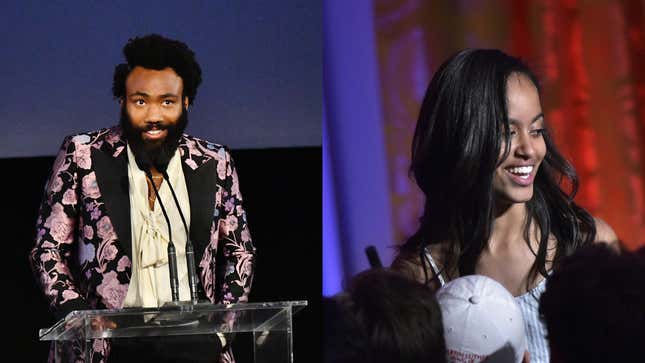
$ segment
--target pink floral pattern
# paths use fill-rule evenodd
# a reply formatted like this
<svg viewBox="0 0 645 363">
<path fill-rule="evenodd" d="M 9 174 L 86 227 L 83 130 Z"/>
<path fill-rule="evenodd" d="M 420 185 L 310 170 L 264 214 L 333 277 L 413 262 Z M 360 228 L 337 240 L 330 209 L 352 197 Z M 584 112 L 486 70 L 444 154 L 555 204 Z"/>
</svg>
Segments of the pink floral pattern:
<svg viewBox="0 0 645 363">
<path fill-rule="evenodd" d="M 43 226 L 49 229 L 49 233 L 56 242 L 62 243 L 70 240 L 73 232 L 73 222 L 64 212 L 63 206 L 60 204 L 56 204 L 52 209 L 50 214 L 47 218 Z"/>
<path fill-rule="evenodd" d="M 113 309 L 117 308 L 121 308 L 126 295 L 127 294 L 128 286 L 122 283 L 118 279 L 117 271 L 111 271 L 104 274 L 102 283 L 96 288 L 99 295 L 103 296 L 103 300 L 107 308 Z"/>
<path fill-rule="evenodd" d="M 99 254 L 99 260 L 113 261 L 116 257 L 118 254 L 118 250 L 114 243 L 108 242 L 104 244 L 102 248 L 99 248 L 100 253 Z"/>
<path fill-rule="evenodd" d="M 76 198 L 76 193 L 72 190 L 67 190 L 63 195 L 62 203 L 67 205 L 71 205 L 76 203 L 77 199 Z"/>
<path fill-rule="evenodd" d="M 59 192 L 61 189 L 63 185 L 63 183 L 60 177 L 55 177 L 51 182 L 49 186 L 48 187 L 51 191 L 52 192 Z"/>
<path fill-rule="evenodd" d="M 92 308 L 122 308 L 131 275 L 131 263 L 113 226 L 99 186 L 92 161 L 93 153 L 101 153 L 116 158 L 122 153 L 126 145 L 119 128 L 116 127 L 72 136 L 66 138 L 54 163 L 39 212 L 36 229 L 36 243 L 30 254 L 31 265 L 53 310 L 60 312 Z M 248 228 L 233 160 L 225 147 L 185 135 L 179 145 L 182 161 L 193 170 L 211 160 L 216 161 L 216 173 L 212 179 L 216 183 L 215 212 L 212 218 L 210 239 L 198 264 L 198 273 L 203 290 L 212 303 L 231 303 L 248 301 L 252 279 L 255 251 Z M 91 361 L 106 361 L 110 347 L 107 340 L 94 340 Z M 223 249 L 226 265 L 221 268 L 215 265 L 218 249 Z M 79 274 L 74 274 L 69 266 L 75 263 L 81 264 Z M 233 362 L 229 351 L 220 358 L 220 362 Z M 221 275 L 216 271 L 225 271 Z"/>
<path fill-rule="evenodd" d="M 91 168 L 91 154 L 90 145 L 82 144 L 77 148 L 76 157 L 76 162 L 79 168 L 85 169 L 87 170 Z"/>
<path fill-rule="evenodd" d="M 124 271 L 127 269 L 131 268 L 131 264 L 130 259 L 127 258 L 127 256 L 122 256 L 118 263 L 117 267 L 117 271 Z"/>
<path fill-rule="evenodd" d="M 96 199 L 100 196 L 100 192 L 96 180 L 96 176 L 94 172 L 92 172 L 82 178 L 82 188 L 83 194 L 87 197 L 92 199 Z"/>
<path fill-rule="evenodd" d="M 116 239 L 116 234 L 108 216 L 103 216 L 97 223 L 96 228 L 97 226 L 97 233 L 100 238 L 104 240 L 112 240 Z"/>
<path fill-rule="evenodd" d="M 218 163 L 217 166 L 217 170 L 218 178 L 223 180 L 224 179 L 226 178 L 226 165 L 225 165 L 222 163 Z"/>
<path fill-rule="evenodd" d="M 79 297 L 79 294 L 76 292 L 71 290 L 67 290 L 63 292 L 63 302 L 70 300 L 75 299 Z"/>
</svg>

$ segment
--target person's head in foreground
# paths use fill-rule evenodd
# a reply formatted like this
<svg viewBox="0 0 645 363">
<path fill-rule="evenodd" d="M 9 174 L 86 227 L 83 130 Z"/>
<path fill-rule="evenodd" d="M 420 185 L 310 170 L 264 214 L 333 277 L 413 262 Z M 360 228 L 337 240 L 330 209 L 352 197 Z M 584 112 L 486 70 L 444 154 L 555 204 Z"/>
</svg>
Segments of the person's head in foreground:
<svg viewBox="0 0 645 363">
<path fill-rule="evenodd" d="M 635 253 L 624 252 L 620 254 L 603 244 L 595 244 L 581 249 L 574 254 L 565 258 L 560 265 L 547 280 L 546 289 L 540 300 L 540 313 L 547 327 L 552 363 L 634 362 L 645 360 L 645 262 L 642 257 Z"/>
<path fill-rule="evenodd" d="M 426 287 L 395 272 L 385 269 L 371 269 L 354 276 L 346 290 L 330 298 L 324 298 L 324 354 L 326 363 L 392 363 L 445 362 L 445 349 L 440 309 L 433 293 Z"/>
<path fill-rule="evenodd" d="M 505 350 L 510 346 L 513 351 L 511 362 L 519 363 L 524 360 L 528 361 L 527 345 L 522 314 L 512 295 L 498 282 L 488 277 L 481 275 L 470 275 L 455 279 L 437 291 L 437 297 L 442 313 L 445 339 L 448 361 L 454 363 L 463 362 L 475 363 L 484 361 L 492 355 Z"/>
</svg>

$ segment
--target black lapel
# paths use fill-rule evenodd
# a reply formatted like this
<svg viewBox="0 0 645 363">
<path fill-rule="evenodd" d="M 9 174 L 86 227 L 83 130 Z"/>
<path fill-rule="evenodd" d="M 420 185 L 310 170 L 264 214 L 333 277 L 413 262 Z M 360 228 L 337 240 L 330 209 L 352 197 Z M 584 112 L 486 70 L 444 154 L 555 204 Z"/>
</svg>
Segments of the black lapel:
<svg viewBox="0 0 645 363">
<path fill-rule="evenodd" d="M 195 251 L 195 261 L 198 266 L 206 247 L 210 241 L 210 235 L 214 212 L 216 191 L 216 160 L 210 159 L 195 170 L 191 168 L 182 161 L 182 165 L 187 187 L 189 197 L 191 218 L 190 233 L 190 238 L 193 243 Z"/>
<path fill-rule="evenodd" d="M 132 259 L 131 225 L 130 212 L 129 187 L 127 169 L 127 154 L 125 149 L 116 158 L 100 150 L 92 149 L 92 163 L 96 176 L 97 183 L 103 199 L 105 203 L 106 212 L 110 219 L 117 235 L 118 240 L 129 258 Z"/>
</svg>

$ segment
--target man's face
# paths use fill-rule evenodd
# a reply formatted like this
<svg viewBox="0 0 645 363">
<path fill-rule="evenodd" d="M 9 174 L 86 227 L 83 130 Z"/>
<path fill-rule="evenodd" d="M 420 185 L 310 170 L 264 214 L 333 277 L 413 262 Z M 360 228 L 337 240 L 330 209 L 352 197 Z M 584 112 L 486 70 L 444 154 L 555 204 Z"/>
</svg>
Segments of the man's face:
<svg viewBox="0 0 645 363">
<path fill-rule="evenodd" d="M 136 66 L 126 79 L 126 95 L 121 104 L 122 109 L 121 122 L 129 143 L 135 154 L 146 153 L 150 161 L 163 163 L 168 161 L 174 152 L 179 138 L 186 127 L 187 119 L 185 111 L 188 104 L 188 98 L 182 98 L 183 82 L 173 69 L 154 70 Z"/>
</svg>

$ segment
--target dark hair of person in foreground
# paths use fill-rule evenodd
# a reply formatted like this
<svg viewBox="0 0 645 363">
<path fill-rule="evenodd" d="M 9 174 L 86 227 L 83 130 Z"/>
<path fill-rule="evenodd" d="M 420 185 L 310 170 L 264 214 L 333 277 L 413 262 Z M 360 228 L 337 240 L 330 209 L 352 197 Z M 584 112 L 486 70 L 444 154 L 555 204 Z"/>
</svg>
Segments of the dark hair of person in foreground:
<svg viewBox="0 0 645 363">
<path fill-rule="evenodd" d="M 645 261 L 643 254 L 624 252 L 620 254 L 603 243 L 598 243 L 580 249 L 574 254 L 563 259 L 561 264 L 547 280 L 546 290 L 542 295 L 540 301 L 540 315 L 546 323 L 552 363 L 595 362 L 630 362 L 643 361 L 645 357 Z"/>
<path fill-rule="evenodd" d="M 345 291 L 334 296 L 323 298 L 324 316 L 324 363 L 387 363 L 446 362 L 446 355 L 441 312 L 433 292 L 422 284 L 387 269 L 371 269 L 356 275 L 350 282 Z"/>
</svg>

